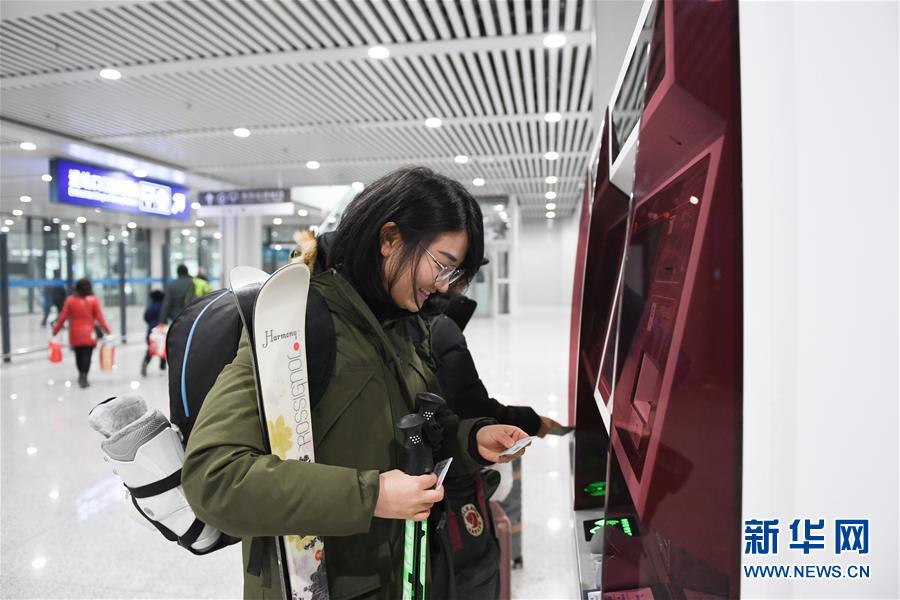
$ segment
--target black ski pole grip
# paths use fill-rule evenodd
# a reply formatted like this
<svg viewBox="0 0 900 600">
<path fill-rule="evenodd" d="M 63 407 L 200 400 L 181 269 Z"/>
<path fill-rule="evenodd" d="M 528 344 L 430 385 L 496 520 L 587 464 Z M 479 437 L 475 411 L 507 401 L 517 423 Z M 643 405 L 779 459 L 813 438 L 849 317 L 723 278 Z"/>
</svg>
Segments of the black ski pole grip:
<svg viewBox="0 0 900 600">
<path fill-rule="evenodd" d="M 433 471 L 433 461 L 431 449 L 425 442 L 423 435 L 423 427 L 426 422 L 425 418 L 417 413 L 411 413 L 401 418 L 397 423 L 397 427 L 404 435 L 403 445 L 406 451 L 406 462 L 404 472 L 410 475 L 422 475 Z"/>
<path fill-rule="evenodd" d="M 423 427 L 424 435 L 430 446 L 434 449 L 439 449 L 441 440 L 441 427 L 436 418 L 436 414 L 441 407 L 446 405 L 445 399 L 435 394 L 428 392 L 420 392 L 416 397 L 415 404 L 417 412 L 425 418 L 426 422 Z"/>
</svg>

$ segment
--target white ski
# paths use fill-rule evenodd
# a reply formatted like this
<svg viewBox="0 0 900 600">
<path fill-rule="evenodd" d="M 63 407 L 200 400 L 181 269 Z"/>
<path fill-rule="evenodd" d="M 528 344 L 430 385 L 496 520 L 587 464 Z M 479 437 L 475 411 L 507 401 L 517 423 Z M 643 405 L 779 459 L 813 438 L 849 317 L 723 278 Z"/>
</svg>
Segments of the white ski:
<svg viewBox="0 0 900 600">
<path fill-rule="evenodd" d="M 272 452 L 284 460 L 314 461 L 305 336 L 306 302 L 309 288 L 310 272 L 304 264 L 290 264 L 277 270 L 262 285 L 255 302 L 253 321 L 253 354 L 257 384 L 258 403 L 266 441 Z M 325 568 L 323 539 L 315 536 L 290 535 L 276 538 L 276 550 L 283 594 L 286 600 L 328 600 L 328 589 Z M 237 277 L 238 283 L 257 284 L 261 279 L 251 277 Z"/>
</svg>

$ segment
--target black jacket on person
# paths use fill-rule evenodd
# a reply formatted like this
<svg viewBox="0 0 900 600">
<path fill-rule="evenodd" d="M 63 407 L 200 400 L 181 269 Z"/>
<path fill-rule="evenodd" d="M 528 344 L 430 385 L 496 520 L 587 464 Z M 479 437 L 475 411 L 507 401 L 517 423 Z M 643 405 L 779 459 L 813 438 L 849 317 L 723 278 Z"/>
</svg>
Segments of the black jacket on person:
<svg viewBox="0 0 900 600">
<path fill-rule="evenodd" d="M 532 408 L 525 406 L 506 406 L 490 396 L 479 376 L 464 336 L 458 323 L 446 314 L 442 313 L 429 318 L 432 338 L 432 348 L 438 363 L 436 374 L 450 408 L 462 419 L 478 417 L 490 417 L 496 419 L 499 423 L 517 426 L 530 435 L 536 435 L 541 426 L 541 418 Z"/>
<path fill-rule="evenodd" d="M 170 283 L 166 291 L 161 311 L 159 318 L 159 322 L 165 324 L 176 317 L 182 310 L 186 304 L 186 300 L 194 289 L 194 280 L 190 275 L 180 276 Z"/>
</svg>

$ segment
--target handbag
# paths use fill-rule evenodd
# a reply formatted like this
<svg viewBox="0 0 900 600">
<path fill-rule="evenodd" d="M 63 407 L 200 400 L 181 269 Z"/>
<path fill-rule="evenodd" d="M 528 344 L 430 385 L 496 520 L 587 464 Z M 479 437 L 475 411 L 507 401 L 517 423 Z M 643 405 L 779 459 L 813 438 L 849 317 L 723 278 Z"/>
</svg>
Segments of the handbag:
<svg viewBox="0 0 900 600">
<path fill-rule="evenodd" d="M 105 340 L 101 343 L 100 350 L 100 354 L 99 358 L 100 368 L 102 372 L 111 372 L 115 364 L 115 343 Z"/>
<path fill-rule="evenodd" d="M 62 361 L 62 346 L 60 341 L 57 336 L 53 336 L 49 342 L 49 359 L 51 363 L 58 363 Z"/>
</svg>

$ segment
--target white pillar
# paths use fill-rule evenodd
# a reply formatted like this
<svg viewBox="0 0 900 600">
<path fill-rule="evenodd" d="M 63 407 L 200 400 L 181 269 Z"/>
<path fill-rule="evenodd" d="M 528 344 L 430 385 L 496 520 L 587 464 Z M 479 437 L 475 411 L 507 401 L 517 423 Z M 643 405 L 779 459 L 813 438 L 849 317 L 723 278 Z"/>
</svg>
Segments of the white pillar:
<svg viewBox="0 0 900 600">
<path fill-rule="evenodd" d="M 221 244 L 222 277 L 224 286 L 230 285 L 229 276 L 231 269 L 237 266 L 249 266 L 261 269 L 262 263 L 262 232 L 260 216 L 232 215 L 222 215 L 220 225 L 222 235 Z"/>
</svg>

